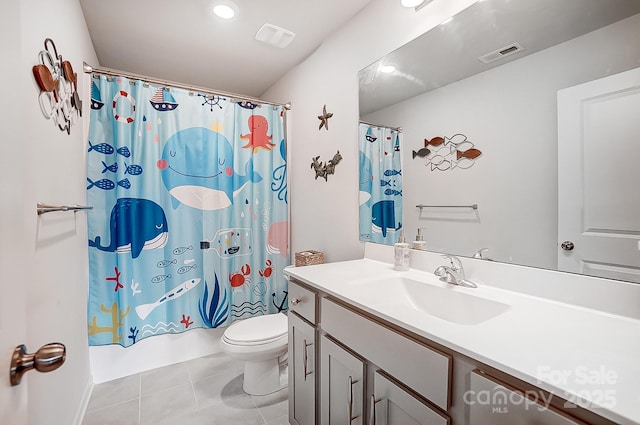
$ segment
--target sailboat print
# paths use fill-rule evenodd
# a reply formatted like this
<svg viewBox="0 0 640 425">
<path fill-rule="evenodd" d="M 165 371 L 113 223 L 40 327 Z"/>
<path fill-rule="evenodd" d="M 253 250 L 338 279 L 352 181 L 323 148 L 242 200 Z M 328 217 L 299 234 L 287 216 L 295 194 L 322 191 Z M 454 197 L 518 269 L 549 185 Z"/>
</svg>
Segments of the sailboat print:
<svg viewBox="0 0 640 425">
<path fill-rule="evenodd" d="M 154 109 L 158 111 L 168 111 L 176 109 L 179 105 L 175 100 L 175 99 L 169 92 L 169 91 L 162 87 L 157 90 L 150 100 L 150 102 Z"/>
<path fill-rule="evenodd" d="M 104 105 L 101 98 L 100 92 L 97 86 L 94 81 L 92 81 L 91 96 L 91 109 L 97 110 L 101 109 Z"/>
</svg>

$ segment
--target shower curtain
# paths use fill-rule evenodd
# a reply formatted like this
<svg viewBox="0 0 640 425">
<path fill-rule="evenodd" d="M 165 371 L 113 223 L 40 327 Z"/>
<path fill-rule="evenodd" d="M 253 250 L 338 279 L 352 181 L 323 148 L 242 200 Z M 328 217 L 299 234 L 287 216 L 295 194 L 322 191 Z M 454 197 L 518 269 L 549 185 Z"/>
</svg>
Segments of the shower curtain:
<svg viewBox="0 0 640 425">
<path fill-rule="evenodd" d="M 90 124 L 87 152 L 87 203 L 95 208 L 88 213 L 89 275 L 88 329 L 90 345 L 119 344 L 126 347 L 152 335 L 183 332 L 189 329 L 226 326 L 236 319 L 279 312 L 287 309 L 287 283 L 281 270 L 289 263 L 284 107 L 260 104 L 172 88 L 158 87 L 122 77 L 93 76 Z"/>
<path fill-rule="evenodd" d="M 400 141 L 401 133 L 395 129 L 375 126 L 364 123 L 359 123 L 359 172 L 360 180 L 359 197 L 360 207 L 359 218 L 360 240 L 386 244 L 393 244 L 397 242 L 399 236 L 398 232 L 402 227 L 402 179 Z"/>
</svg>

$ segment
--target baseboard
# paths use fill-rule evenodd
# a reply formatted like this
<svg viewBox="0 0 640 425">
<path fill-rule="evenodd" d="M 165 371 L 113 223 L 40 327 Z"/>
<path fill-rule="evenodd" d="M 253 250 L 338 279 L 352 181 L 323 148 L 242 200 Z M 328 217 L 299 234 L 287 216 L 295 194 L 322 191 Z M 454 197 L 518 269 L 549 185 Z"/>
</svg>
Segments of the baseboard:
<svg viewBox="0 0 640 425">
<path fill-rule="evenodd" d="M 78 407 L 73 423 L 75 425 L 82 425 L 83 420 L 91 397 L 94 385 L 93 378 L 90 374 L 86 383 L 82 398 Z"/>
</svg>

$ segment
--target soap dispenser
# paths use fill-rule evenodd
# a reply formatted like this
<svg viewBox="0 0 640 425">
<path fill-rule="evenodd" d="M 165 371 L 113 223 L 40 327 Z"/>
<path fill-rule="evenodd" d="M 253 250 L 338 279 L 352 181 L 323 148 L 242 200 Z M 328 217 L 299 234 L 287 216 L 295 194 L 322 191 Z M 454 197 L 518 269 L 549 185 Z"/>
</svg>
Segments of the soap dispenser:
<svg viewBox="0 0 640 425">
<path fill-rule="evenodd" d="M 415 249 L 422 250 L 426 250 L 426 242 L 423 237 L 422 232 L 422 228 L 418 228 L 417 231 L 416 239 L 412 243 L 412 248 Z"/>
<path fill-rule="evenodd" d="M 394 269 L 398 271 L 405 271 L 409 270 L 409 257 L 410 253 L 409 248 L 409 244 L 405 240 L 403 230 L 400 230 L 400 234 L 397 242 L 394 246 Z"/>
</svg>

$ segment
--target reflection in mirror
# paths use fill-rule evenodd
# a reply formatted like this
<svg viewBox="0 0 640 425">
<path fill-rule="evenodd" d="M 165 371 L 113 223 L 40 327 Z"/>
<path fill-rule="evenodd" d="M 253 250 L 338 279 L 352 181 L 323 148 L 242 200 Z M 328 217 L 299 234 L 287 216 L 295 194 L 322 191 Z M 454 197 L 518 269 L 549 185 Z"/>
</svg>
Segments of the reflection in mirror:
<svg viewBox="0 0 640 425">
<path fill-rule="evenodd" d="M 374 243 L 393 244 L 398 242 L 398 232 L 402 227 L 402 180 L 401 157 L 401 130 L 360 121 L 359 128 L 359 179 L 360 183 L 359 196 L 360 209 L 359 216 L 360 240 Z"/>
<path fill-rule="evenodd" d="M 484 247 L 483 258 L 510 263 L 586 274 L 640 283 L 640 191 L 635 187 L 640 179 L 640 120 L 636 117 L 640 106 L 640 0 L 539 0 L 535 1 L 487 0 L 477 3 L 443 24 L 360 71 L 360 118 L 369 122 L 390 123 L 403 127 L 404 227 L 407 240 L 413 239 L 421 227 L 428 250 L 471 257 Z M 396 70 L 387 74 L 380 72 L 381 66 L 392 65 Z M 477 204 L 477 209 L 457 207 Z"/>
</svg>

